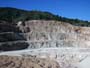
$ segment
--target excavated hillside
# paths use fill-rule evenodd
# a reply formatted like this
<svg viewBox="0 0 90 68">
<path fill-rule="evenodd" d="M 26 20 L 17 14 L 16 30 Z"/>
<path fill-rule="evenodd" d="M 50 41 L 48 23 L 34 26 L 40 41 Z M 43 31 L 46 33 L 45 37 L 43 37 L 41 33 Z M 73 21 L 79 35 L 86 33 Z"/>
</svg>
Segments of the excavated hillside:
<svg viewBox="0 0 90 68">
<path fill-rule="evenodd" d="M 9 29 L 10 32 L 5 31 L 5 29 L 3 28 L 4 31 L 1 31 L 0 36 L 0 50 L 3 51 L 0 54 L 0 59 L 2 59 L 2 61 L 0 61 L 1 67 L 2 68 L 8 68 L 3 66 L 5 66 L 5 65 L 9 67 L 16 68 L 18 66 L 23 65 L 20 67 L 30 68 L 28 67 L 33 68 L 29 66 L 34 66 L 34 68 L 79 68 L 81 67 L 78 67 L 79 63 L 80 63 L 89 56 L 90 58 L 90 49 L 89 51 L 90 43 L 90 27 L 87 27 L 75 26 L 65 22 L 58 21 L 54 21 L 36 20 L 31 20 L 29 21 L 24 21 L 26 22 L 19 21 L 16 25 L 15 23 L 15 27 L 13 30 Z M 40 60 L 42 65 L 40 65 L 45 67 L 40 67 L 40 66 L 37 62 L 37 60 Z M 31 59 L 33 60 L 31 61 L 29 61 L 27 58 L 27 57 Z M 18 50 L 20 51 L 10 51 L 11 50 Z M 35 56 L 34 58 L 30 58 L 31 56 Z M 17 28 L 19 31 L 19 32 L 17 31 L 15 29 Z M 7 56 L 3 56 L 1 55 L 9 55 Z M 10 52 L 3 52 L 4 51 L 8 51 Z M 14 29 L 15 31 L 13 32 L 12 32 Z M 56 61 L 52 61 L 52 59 L 54 60 Z M 22 49 L 24 49 L 25 50 L 20 50 Z M 33 62 L 32 61 L 35 61 L 35 63 Z M 15 57 L 18 56 L 20 57 Z M 48 66 L 50 65 L 51 67 Z M 44 62 L 43 60 L 44 58 Z M 59 67 L 58 65 L 59 63 Z M 12 56 L 14 57 L 11 57 Z M 23 58 L 20 58 L 21 57 Z M 8 62 L 5 62 L 6 61 Z M 5 63 L 7 64 L 4 64 Z M 23 64 L 20 64 L 21 63 Z M 8 64 L 10 65 L 7 65 Z"/>
<path fill-rule="evenodd" d="M 1 30 L 0 35 L 0 51 L 6 51 L 15 50 L 19 50 L 29 48 L 27 49 L 38 48 L 43 48 L 58 47 L 81 47 L 86 48 L 90 47 L 90 37 L 89 39 L 90 35 L 90 27 L 87 27 L 75 26 L 65 22 L 57 21 L 53 21 L 37 20 L 29 20 L 31 21 L 27 21 L 23 22 L 21 21 L 16 24 L 17 25 L 9 24 L 4 24 L 6 23 L 2 24 L 1 22 L 0 27 L 1 25 L 0 30 L 1 28 L 0 32 Z M 3 28 L 2 26 L 3 24 Z"/>
<path fill-rule="evenodd" d="M 28 43 L 29 43 L 29 47 L 27 48 L 41 48 L 45 47 L 43 48 L 54 47 L 83 47 L 87 48 L 85 47 L 90 47 L 90 37 L 89 39 L 90 35 L 90 27 L 86 27 L 74 26 L 68 23 L 63 22 L 59 21 L 53 21 L 37 20 L 29 20 L 31 21 L 22 22 L 18 22 L 18 26 L 21 31 L 23 32 L 23 36 L 26 38 Z"/>
<path fill-rule="evenodd" d="M 27 21 L 23 22 L 21 21 L 16 24 L 17 25 L 9 24 L 4 24 L 6 23 L 2 24 L 2 22 L 0 25 L 2 26 L 3 24 L 3 27 L 0 27 L 1 31 L 0 29 L 1 33 L 0 31 L 0 51 L 18 50 L 24 49 L 29 48 L 27 49 L 32 48 L 30 49 L 35 48 L 42 48 L 57 47 L 83 47 L 87 48 L 90 47 L 90 37 L 89 39 L 90 35 L 90 27 L 87 27 L 75 26 L 65 22 L 57 21 L 53 21 L 37 20 L 29 20 L 31 21 Z M 5 30 L 8 29 L 7 31 Z"/>
</svg>

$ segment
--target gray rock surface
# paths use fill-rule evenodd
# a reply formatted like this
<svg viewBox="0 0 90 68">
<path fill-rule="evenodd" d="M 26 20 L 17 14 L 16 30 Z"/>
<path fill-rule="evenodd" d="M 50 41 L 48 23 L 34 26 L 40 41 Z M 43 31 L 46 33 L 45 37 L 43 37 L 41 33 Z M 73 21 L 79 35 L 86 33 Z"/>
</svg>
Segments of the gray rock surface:
<svg viewBox="0 0 90 68">
<path fill-rule="evenodd" d="M 90 37 L 89 39 L 90 35 L 90 27 L 86 27 L 74 26 L 68 23 L 57 21 L 52 21 L 36 20 L 29 20 L 31 21 L 26 21 L 24 26 L 23 24 L 22 26 L 22 23 L 18 26 L 19 28 L 23 33 L 22 35 L 27 39 L 27 43 L 29 40 L 29 46 L 30 44 L 29 48 L 35 48 L 50 47 L 83 47 L 87 48 L 90 47 Z"/>
</svg>

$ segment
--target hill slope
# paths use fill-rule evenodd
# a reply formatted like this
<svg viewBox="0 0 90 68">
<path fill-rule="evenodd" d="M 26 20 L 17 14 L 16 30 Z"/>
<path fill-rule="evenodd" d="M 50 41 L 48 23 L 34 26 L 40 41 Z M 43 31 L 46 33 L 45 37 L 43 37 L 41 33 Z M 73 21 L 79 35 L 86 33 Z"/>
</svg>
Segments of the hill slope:
<svg viewBox="0 0 90 68">
<path fill-rule="evenodd" d="M 14 23 L 14 25 L 17 21 L 21 21 L 32 20 L 54 20 L 66 22 L 70 23 L 74 25 L 83 26 L 90 26 L 90 22 L 76 19 L 71 19 L 63 17 L 56 15 L 53 14 L 49 12 L 35 11 L 30 11 L 13 8 L 7 7 L 3 8 L 5 7 L 1 8 L 0 9 L 0 20 L 2 21 L 6 21 L 10 23 Z"/>
<path fill-rule="evenodd" d="M 29 20 L 31 21 L 20 22 L 19 21 L 17 25 L 18 29 L 22 32 L 21 33 L 15 32 L 12 33 L 12 32 L 7 33 L 9 32 L 0 33 L 0 37 L 1 35 L 0 39 L 1 43 L 0 44 L 0 50 L 2 51 L 15 50 L 19 50 L 27 48 L 30 49 L 44 48 L 48 48 L 59 47 L 57 48 L 66 47 L 81 47 L 90 48 L 90 37 L 89 39 L 90 35 L 90 27 L 86 27 L 74 26 L 68 23 L 63 22 L 59 21 L 53 21 L 49 20 L 51 21 L 39 20 Z M 12 38 L 11 36 L 12 34 Z"/>
<path fill-rule="evenodd" d="M 82 60 L 86 58 L 87 54 L 86 54 L 90 47 L 90 27 L 80 27 L 83 26 L 89 26 L 90 24 L 88 21 L 84 21 L 76 19 L 70 19 L 58 16 L 48 12 L 34 11 L 27 11 L 14 8 L 0 8 L 0 51 L 9 51 L 11 52 L 4 52 L 0 53 L 0 55 L 10 55 L 8 56 L 0 56 L 0 59 L 2 59 L 0 62 L 0 64 L 1 68 L 6 68 L 10 66 L 10 67 L 14 66 L 15 68 L 18 66 L 27 68 L 32 65 L 33 66 L 36 68 L 40 68 L 44 67 L 45 66 L 45 68 L 59 68 L 58 63 L 59 63 L 61 68 L 77 68 L 77 63 L 81 62 Z M 34 56 L 34 60 L 33 58 L 28 58 L 32 61 L 28 61 L 28 59 L 24 57 L 30 57 Z M 11 57 L 12 55 L 15 56 L 25 56 L 23 57 Z M 52 59 L 58 61 L 56 62 L 55 62 L 48 59 Z M 21 51 L 11 51 L 12 50 L 19 50 Z M 41 61 L 41 63 L 39 64 L 36 63 L 39 62 Z M 83 55 L 83 51 L 85 51 L 84 54 L 86 55 Z M 42 59 L 40 59 L 38 61 L 38 57 Z M 79 26 L 74 26 L 74 25 L 78 25 Z M 81 48 L 85 48 L 85 50 L 83 49 Z M 20 50 L 22 49 L 26 49 L 24 50 Z M 44 59 L 44 61 L 41 60 Z M 55 67 L 52 66 L 54 65 Z M 34 62 L 35 60 L 35 64 Z M 48 64 L 49 62 L 49 66 Z M 44 65 L 42 65 L 43 63 Z M 40 67 L 41 65 L 42 67 Z"/>
</svg>

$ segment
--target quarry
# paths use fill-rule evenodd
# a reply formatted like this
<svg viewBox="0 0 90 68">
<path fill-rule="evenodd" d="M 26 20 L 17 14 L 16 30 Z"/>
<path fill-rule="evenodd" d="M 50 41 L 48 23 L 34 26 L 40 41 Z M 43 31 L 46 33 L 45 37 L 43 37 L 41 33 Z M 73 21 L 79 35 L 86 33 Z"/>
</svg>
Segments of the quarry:
<svg viewBox="0 0 90 68">
<path fill-rule="evenodd" d="M 0 32 L 0 36 L 3 38 L 0 38 L 4 41 L 0 41 L 0 59 L 3 59 L 0 62 L 0 68 L 89 68 L 90 66 L 90 65 L 86 63 L 90 63 L 90 49 L 89 51 L 90 45 L 90 27 L 87 27 L 75 26 L 65 22 L 50 20 L 49 21 L 43 20 L 29 20 L 24 22 L 20 21 L 16 24 L 16 28 L 17 28 L 22 32 L 16 32 L 18 33 L 12 32 Z M 8 37 L 8 35 L 12 36 L 12 37 L 6 40 L 4 36 Z M 5 36 L 4 35 L 5 33 Z M 8 40 L 10 41 L 7 41 Z M 23 46 L 20 46 L 21 45 Z M 6 61 L 8 62 L 5 62 Z"/>
</svg>

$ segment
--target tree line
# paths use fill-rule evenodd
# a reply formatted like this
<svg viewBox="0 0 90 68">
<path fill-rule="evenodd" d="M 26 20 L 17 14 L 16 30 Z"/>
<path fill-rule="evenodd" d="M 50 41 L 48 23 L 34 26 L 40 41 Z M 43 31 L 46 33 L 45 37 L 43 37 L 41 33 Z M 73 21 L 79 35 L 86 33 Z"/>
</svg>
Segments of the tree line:
<svg viewBox="0 0 90 68">
<path fill-rule="evenodd" d="M 49 12 L 38 11 L 36 10 L 28 11 L 20 9 L 13 8 L 7 7 L 3 7 L 5 8 L 0 8 L 0 21 L 6 21 L 6 22 L 15 24 L 16 22 L 21 21 L 34 20 L 53 20 L 60 21 L 72 24 L 78 26 L 88 26 L 89 27 L 90 26 L 90 22 L 77 19 L 72 19 L 68 18 L 53 14 Z"/>
</svg>

